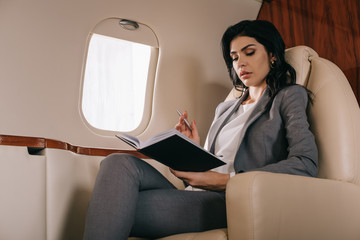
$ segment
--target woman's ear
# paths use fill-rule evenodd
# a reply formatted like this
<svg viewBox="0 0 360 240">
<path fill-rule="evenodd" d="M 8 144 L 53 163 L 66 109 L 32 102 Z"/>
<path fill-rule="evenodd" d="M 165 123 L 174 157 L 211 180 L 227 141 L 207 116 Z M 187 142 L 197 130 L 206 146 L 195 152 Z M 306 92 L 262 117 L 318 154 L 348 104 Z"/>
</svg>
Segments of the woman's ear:
<svg viewBox="0 0 360 240">
<path fill-rule="evenodd" d="M 274 54 L 272 53 L 269 54 L 270 60 L 270 62 L 277 61 L 277 60 Z"/>
<path fill-rule="evenodd" d="M 276 60 L 277 60 L 273 53 L 270 53 L 270 67 L 272 70 L 275 66 Z"/>
</svg>

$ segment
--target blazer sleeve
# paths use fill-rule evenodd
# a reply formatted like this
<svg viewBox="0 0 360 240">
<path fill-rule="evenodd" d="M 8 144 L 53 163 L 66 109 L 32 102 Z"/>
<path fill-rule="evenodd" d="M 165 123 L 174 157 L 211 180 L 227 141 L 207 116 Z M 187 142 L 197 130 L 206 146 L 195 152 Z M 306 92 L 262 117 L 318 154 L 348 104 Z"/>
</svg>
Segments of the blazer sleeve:
<svg viewBox="0 0 360 240">
<path fill-rule="evenodd" d="M 304 87 L 298 86 L 288 87 L 283 93 L 280 104 L 280 112 L 286 132 L 286 139 L 288 143 L 288 154 L 287 159 L 281 159 L 275 163 L 273 163 L 257 169 L 252 169 L 252 171 L 264 171 L 300 175 L 316 177 L 318 172 L 318 153 L 314 136 L 310 130 L 306 112 L 308 101 L 308 95 Z"/>
</svg>

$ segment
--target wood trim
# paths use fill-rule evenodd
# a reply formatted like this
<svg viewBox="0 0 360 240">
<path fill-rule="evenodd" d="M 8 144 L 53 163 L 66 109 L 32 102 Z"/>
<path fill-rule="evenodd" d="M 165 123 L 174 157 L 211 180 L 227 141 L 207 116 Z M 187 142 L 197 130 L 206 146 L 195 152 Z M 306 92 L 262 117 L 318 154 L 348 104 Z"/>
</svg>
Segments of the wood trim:
<svg viewBox="0 0 360 240">
<path fill-rule="evenodd" d="M 43 138 L 33 137 L 18 136 L 8 135 L 0 135 L 0 145 L 19 146 L 24 146 L 30 148 L 43 149 L 48 148 L 65 150 L 73 152 L 77 154 L 95 156 L 107 156 L 114 153 L 124 153 L 133 155 L 139 158 L 146 159 L 150 158 L 134 150 L 118 150 L 114 149 L 94 148 L 75 146 L 65 142 L 57 140 Z"/>
<path fill-rule="evenodd" d="M 0 136 L 0 145 L 20 146 L 24 146 L 34 148 L 45 148 L 46 146 L 46 140 L 43 138 L 27 137 L 21 136 L 1 135 Z"/>
<path fill-rule="evenodd" d="M 272 21 L 283 37 L 287 48 L 299 45 L 305 45 L 314 49 L 320 56 L 333 62 L 343 71 L 349 82 L 360 105 L 360 40 L 359 42 L 360 31 L 359 27 L 360 23 L 360 1 L 356 0 L 346 0 L 342 1 L 330 0 L 316 0 L 318 1 L 308 0 L 296 1 L 290 0 L 273 0 L 272 2 L 264 1 L 259 12 L 257 19 Z"/>
</svg>

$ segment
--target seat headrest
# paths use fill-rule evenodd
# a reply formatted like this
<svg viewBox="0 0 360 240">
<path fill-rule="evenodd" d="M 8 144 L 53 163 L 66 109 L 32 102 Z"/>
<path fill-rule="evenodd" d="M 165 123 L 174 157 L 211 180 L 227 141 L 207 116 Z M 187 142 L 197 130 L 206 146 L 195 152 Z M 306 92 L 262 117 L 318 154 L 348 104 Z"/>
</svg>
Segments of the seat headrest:
<svg viewBox="0 0 360 240">
<path fill-rule="evenodd" d="M 297 46 L 285 50 L 285 60 L 295 69 L 296 73 L 296 82 L 301 85 L 306 86 L 307 86 L 307 82 L 310 71 L 311 59 L 313 57 L 318 57 L 318 55 L 314 50 L 309 47 L 305 46 Z"/>
</svg>

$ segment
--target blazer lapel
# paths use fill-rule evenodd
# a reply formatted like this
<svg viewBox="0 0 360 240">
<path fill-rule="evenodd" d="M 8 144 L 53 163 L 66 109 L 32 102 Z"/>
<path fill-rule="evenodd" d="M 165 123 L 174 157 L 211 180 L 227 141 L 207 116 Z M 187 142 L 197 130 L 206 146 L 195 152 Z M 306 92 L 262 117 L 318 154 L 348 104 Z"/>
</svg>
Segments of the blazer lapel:
<svg viewBox="0 0 360 240">
<path fill-rule="evenodd" d="M 209 151 L 213 153 L 214 153 L 215 143 L 217 137 L 219 133 L 222 128 L 227 122 L 230 117 L 238 108 L 243 101 L 247 98 L 249 92 L 245 92 L 243 96 L 237 100 L 235 104 L 231 107 L 220 117 L 214 123 L 209 134 L 209 147 L 210 145 Z M 244 139 L 243 138 L 249 126 L 264 113 L 269 102 L 271 100 L 268 94 L 269 89 L 266 89 L 263 94 L 259 101 L 251 113 L 248 120 L 246 122 L 243 127 L 244 131 L 241 131 L 240 139 Z"/>
<path fill-rule="evenodd" d="M 269 102 L 271 99 L 269 96 L 268 91 L 269 91 L 267 87 L 266 89 L 261 97 L 253 110 L 250 114 L 249 118 L 248 119 L 245 123 L 243 127 L 244 131 L 241 131 L 240 139 L 244 139 L 243 138 L 249 126 L 265 112 Z"/>
<path fill-rule="evenodd" d="M 248 95 L 248 91 L 247 91 L 237 100 L 217 119 L 215 121 L 212 125 L 210 131 L 209 130 L 208 144 L 208 148 L 211 153 L 214 153 L 215 143 L 217 136 L 222 128 L 227 122 L 228 120 L 231 116 L 238 108 L 242 102 L 246 99 Z M 228 106 L 224 106 L 225 109 Z"/>
<path fill-rule="evenodd" d="M 260 117 L 266 110 L 268 105 L 271 100 L 268 93 L 269 89 L 265 89 L 267 90 L 263 93 L 263 95 L 255 107 L 250 115 L 248 120 L 244 125 L 244 129 L 241 133 L 239 137 L 240 139 L 240 144 L 239 144 L 237 152 L 234 159 L 234 168 L 236 172 L 239 172 L 241 168 L 241 163 L 242 163 L 241 159 L 240 147 L 243 141 L 243 139 L 250 125 Z"/>
</svg>

